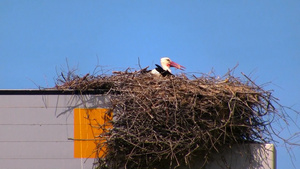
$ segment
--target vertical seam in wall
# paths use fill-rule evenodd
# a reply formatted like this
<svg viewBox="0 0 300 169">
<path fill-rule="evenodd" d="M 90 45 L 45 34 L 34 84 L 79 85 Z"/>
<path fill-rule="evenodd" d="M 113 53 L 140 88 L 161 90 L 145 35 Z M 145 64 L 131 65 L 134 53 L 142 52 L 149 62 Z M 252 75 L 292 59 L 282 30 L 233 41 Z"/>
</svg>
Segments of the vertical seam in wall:
<svg viewBox="0 0 300 169">
<path fill-rule="evenodd" d="M 82 113 L 81 110 L 83 109 L 79 109 L 78 113 L 79 111 L 79 137 L 80 135 L 79 139 L 81 139 L 82 135 L 82 128 L 81 127 L 82 123 L 81 114 Z M 82 146 L 83 142 L 81 140 L 80 142 L 80 151 L 81 159 L 80 157 L 81 161 L 81 169 L 84 169 L 83 164 L 84 163 L 83 160 L 83 144 Z"/>
</svg>

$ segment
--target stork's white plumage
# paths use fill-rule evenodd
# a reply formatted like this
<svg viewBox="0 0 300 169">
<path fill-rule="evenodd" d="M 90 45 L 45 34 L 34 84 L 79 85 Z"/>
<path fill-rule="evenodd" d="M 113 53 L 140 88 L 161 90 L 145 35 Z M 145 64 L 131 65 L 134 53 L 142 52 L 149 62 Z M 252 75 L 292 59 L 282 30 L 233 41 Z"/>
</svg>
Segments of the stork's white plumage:
<svg viewBox="0 0 300 169">
<path fill-rule="evenodd" d="M 170 67 L 174 67 L 178 69 L 184 70 L 185 67 L 178 64 L 172 61 L 171 60 L 171 59 L 167 57 L 164 57 L 160 59 L 161 64 L 161 68 L 159 65 L 156 65 L 157 67 L 151 71 L 151 74 L 153 74 L 157 76 L 163 76 L 163 77 L 165 76 L 172 75 Z"/>
</svg>

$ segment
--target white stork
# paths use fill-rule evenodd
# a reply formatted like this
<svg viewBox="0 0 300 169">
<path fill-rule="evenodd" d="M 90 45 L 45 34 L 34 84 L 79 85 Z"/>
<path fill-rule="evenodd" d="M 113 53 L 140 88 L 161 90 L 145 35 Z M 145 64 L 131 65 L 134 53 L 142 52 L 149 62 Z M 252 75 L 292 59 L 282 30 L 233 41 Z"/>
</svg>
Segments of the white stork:
<svg viewBox="0 0 300 169">
<path fill-rule="evenodd" d="M 172 61 L 171 60 L 171 59 L 167 57 L 164 57 L 160 59 L 161 62 L 161 66 L 160 66 L 156 64 L 155 63 L 156 67 L 156 68 L 151 71 L 151 74 L 153 74 L 157 76 L 163 76 L 163 77 L 167 76 L 172 75 L 170 67 L 174 67 L 178 69 L 183 70 L 185 69 L 185 67 L 178 64 Z"/>
</svg>

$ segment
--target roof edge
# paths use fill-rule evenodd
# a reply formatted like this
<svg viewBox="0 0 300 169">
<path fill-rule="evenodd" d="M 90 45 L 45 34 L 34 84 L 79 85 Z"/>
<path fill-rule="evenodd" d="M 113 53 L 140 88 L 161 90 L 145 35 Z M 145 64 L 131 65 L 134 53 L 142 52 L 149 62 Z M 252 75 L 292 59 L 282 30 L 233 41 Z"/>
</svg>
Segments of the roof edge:
<svg viewBox="0 0 300 169">
<path fill-rule="evenodd" d="M 69 89 L 65 90 L 53 89 L 0 89 L 0 95 L 73 95 L 92 94 L 103 94 L 107 92 L 109 90 L 99 89 L 94 89 L 82 91 L 78 90 Z"/>
</svg>

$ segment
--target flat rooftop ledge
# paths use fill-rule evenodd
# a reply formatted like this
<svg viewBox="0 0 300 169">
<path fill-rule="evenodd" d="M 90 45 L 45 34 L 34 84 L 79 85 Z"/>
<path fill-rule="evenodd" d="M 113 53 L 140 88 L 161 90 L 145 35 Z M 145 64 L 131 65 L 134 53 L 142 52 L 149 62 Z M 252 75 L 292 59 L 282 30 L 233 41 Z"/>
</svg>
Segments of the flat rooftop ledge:
<svg viewBox="0 0 300 169">
<path fill-rule="evenodd" d="M 94 89 L 83 91 L 70 89 L 66 90 L 50 89 L 0 89 L 0 95 L 70 95 L 87 94 L 103 94 L 107 92 L 109 90 L 103 89 Z"/>
</svg>

